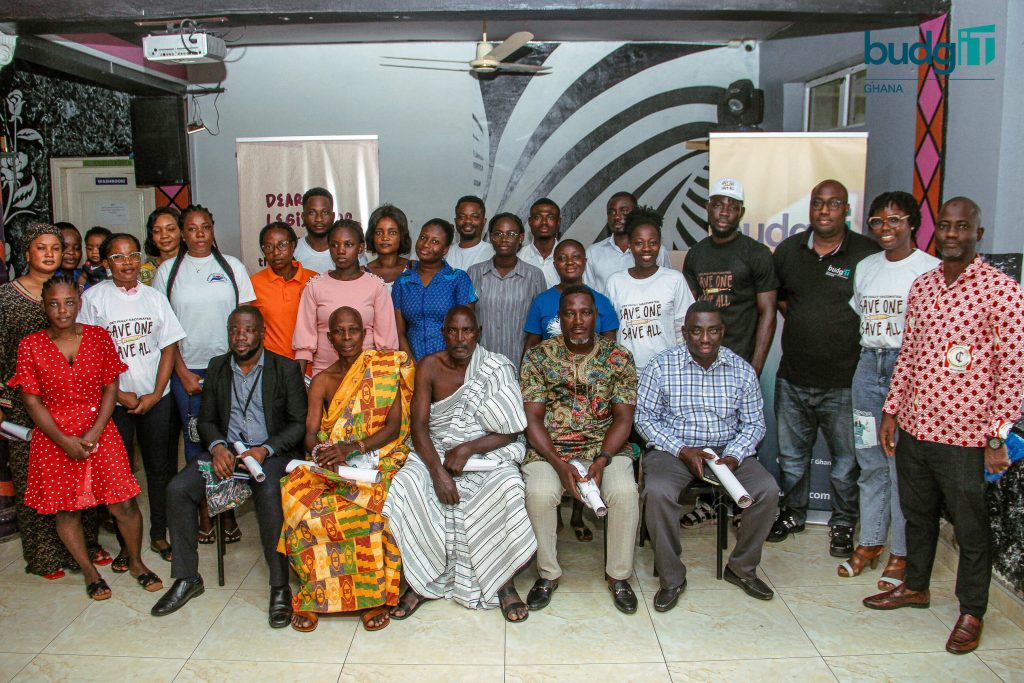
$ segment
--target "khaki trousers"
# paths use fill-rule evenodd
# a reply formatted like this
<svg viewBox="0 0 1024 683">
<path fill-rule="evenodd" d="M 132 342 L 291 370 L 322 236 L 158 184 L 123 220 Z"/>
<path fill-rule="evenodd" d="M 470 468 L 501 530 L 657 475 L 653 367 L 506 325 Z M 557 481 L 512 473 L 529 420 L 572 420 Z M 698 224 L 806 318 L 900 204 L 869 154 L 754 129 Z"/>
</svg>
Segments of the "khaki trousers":
<svg viewBox="0 0 1024 683">
<path fill-rule="evenodd" d="M 608 508 L 607 523 L 607 553 L 606 574 L 614 580 L 627 580 L 633 572 L 634 549 L 639 519 L 638 492 L 633 473 L 632 460 L 625 456 L 616 456 L 604 469 L 601 486 L 602 497 Z M 561 500 L 563 489 L 560 479 L 552 466 L 545 460 L 531 462 L 522 467 L 522 472 L 526 487 L 526 506 L 537 540 L 537 566 L 540 577 L 549 580 L 557 579 L 563 574 L 557 559 L 556 541 L 557 527 L 556 509 Z M 588 469 L 592 462 L 581 461 Z"/>
</svg>

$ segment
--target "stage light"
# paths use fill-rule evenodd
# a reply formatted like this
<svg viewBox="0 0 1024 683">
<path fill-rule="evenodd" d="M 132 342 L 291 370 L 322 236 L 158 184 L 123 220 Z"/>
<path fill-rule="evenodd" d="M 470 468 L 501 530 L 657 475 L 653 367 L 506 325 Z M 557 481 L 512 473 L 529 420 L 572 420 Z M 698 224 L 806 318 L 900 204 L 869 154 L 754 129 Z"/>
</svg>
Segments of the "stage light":
<svg viewBox="0 0 1024 683">
<path fill-rule="evenodd" d="M 755 89 L 751 80 L 743 79 L 734 82 L 727 88 L 718 103 L 718 122 L 720 126 L 739 127 L 751 127 L 756 126 L 762 122 L 764 113 L 764 90 Z"/>
</svg>

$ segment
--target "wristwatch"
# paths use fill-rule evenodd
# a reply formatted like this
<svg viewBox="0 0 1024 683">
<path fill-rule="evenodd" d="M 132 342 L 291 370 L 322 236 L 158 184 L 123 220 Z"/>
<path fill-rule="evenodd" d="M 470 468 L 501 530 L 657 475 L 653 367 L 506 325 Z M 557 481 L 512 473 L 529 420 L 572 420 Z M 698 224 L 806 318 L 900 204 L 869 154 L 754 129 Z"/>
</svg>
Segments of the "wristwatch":
<svg viewBox="0 0 1024 683">
<path fill-rule="evenodd" d="M 1003 439 L 998 436 L 990 436 L 987 441 L 987 445 L 989 449 L 996 450 L 1002 448 L 1005 442 Z"/>
<path fill-rule="evenodd" d="M 610 464 L 614 455 L 605 451 L 601 451 L 598 456 L 595 460 L 602 458 L 606 460 L 605 466 Z"/>
</svg>

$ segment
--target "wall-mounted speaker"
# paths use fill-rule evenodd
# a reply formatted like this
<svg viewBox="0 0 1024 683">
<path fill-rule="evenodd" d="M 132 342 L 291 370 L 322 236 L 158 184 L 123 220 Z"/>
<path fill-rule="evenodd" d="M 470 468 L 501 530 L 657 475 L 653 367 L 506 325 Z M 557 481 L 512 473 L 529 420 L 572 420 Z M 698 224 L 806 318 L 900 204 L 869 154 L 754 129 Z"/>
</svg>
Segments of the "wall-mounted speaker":
<svg viewBox="0 0 1024 683">
<path fill-rule="evenodd" d="M 189 182 L 189 169 L 187 145 L 185 102 L 183 98 L 174 96 L 137 97 L 132 100 L 131 115 L 136 185 L 181 185 Z"/>
</svg>

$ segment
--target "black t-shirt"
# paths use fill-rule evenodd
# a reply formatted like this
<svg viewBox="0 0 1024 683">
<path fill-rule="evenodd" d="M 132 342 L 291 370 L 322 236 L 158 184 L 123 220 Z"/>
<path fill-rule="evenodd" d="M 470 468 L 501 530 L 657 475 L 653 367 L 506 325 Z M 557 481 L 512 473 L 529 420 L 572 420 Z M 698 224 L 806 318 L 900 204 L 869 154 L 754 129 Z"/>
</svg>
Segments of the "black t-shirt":
<svg viewBox="0 0 1024 683">
<path fill-rule="evenodd" d="M 717 244 L 709 236 L 688 251 L 684 263 L 683 272 L 696 299 L 713 302 L 721 311 L 726 328 L 723 345 L 750 363 L 755 349 L 758 314 L 756 303 L 756 294 L 773 291 L 779 287 L 770 248 L 740 232 L 733 240 L 725 244 Z"/>
<path fill-rule="evenodd" d="M 810 230 L 797 233 L 784 240 L 774 251 L 775 269 L 780 282 L 779 299 L 789 302 L 781 338 L 782 356 L 777 376 L 797 385 L 822 388 L 850 388 L 859 357 L 859 317 L 849 303 L 853 293 L 855 267 L 862 259 L 881 250 L 872 239 L 848 230 L 843 242 L 833 253 L 821 257 L 809 246 Z"/>
</svg>

